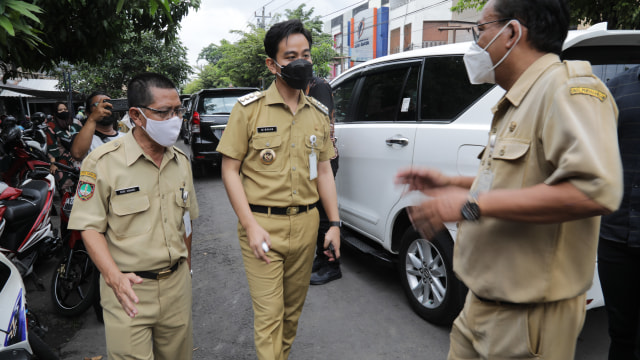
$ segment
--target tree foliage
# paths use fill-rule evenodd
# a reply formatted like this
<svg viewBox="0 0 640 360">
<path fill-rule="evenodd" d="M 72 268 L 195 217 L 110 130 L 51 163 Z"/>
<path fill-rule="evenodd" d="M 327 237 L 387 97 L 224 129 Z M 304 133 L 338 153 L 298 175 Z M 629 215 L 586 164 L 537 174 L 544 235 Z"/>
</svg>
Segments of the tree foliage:
<svg viewBox="0 0 640 360">
<path fill-rule="evenodd" d="M 640 28 L 640 0 L 626 0 L 622 1 L 612 0 L 569 0 L 569 4 L 571 12 L 571 23 L 575 25 L 584 23 L 587 24 L 593 24 L 606 21 L 608 24 L 608 29 L 636 29 Z M 481 10 L 488 0 L 458 0 L 452 10 L 460 12 L 466 9 L 474 9 Z"/>
<path fill-rule="evenodd" d="M 94 64 L 125 44 L 128 31 L 139 33 L 148 31 L 157 38 L 169 41 L 175 39 L 180 21 L 192 9 L 198 9 L 201 0 L 46 0 L 0 0 L 0 7 L 0 52 L 0 61 L 3 70 L 13 70 L 12 76 L 19 66 L 24 71 L 50 70 L 59 63 L 66 61 L 72 63 L 83 61 Z"/>
<path fill-rule="evenodd" d="M 266 67 L 265 62 L 267 56 L 264 50 L 264 38 L 266 30 L 249 23 L 247 31 L 235 30 L 229 31 L 240 38 L 234 44 L 224 39 L 218 44 L 211 44 L 201 50 L 198 59 L 205 59 L 209 63 L 201 69 L 197 79 L 185 86 L 183 90 L 187 94 L 204 88 L 217 87 L 226 87 L 230 84 L 237 86 L 254 86 L 258 87 L 267 86 L 273 80 L 273 76 Z M 336 55 L 332 45 L 333 44 L 331 35 L 322 32 L 322 22 L 319 16 L 312 17 L 315 8 L 305 9 L 306 5 L 302 4 L 294 10 L 287 9 L 284 16 L 288 19 L 300 19 L 311 32 L 313 37 L 312 56 L 315 72 L 318 76 L 325 77 L 329 74 L 329 64 Z M 273 18 L 271 25 L 282 20 L 283 15 L 277 13 Z"/>
<path fill-rule="evenodd" d="M 192 71 L 186 60 L 187 54 L 185 48 L 178 39 L 168 40 L 158 39 L 150 31 L 140 34 L 129 31 L 125 33 L 123 37 L 126 41 L 116 50 L 100 57 L 98 62 L 94 64 L 83 61 L 72 65 L 65 63 L 53 71 L 54 75 L 58 77 L 60 83 L 64 89 L 63 71 L 71 74 L 72 89 L 86 95 L 96 90 L 106 91 L 113 97 L 126 97 L 126 86 L 130 78 L 139 72 L 151 71 L 164 74 L 177 84 L 184 82 Z"/>
</svg>

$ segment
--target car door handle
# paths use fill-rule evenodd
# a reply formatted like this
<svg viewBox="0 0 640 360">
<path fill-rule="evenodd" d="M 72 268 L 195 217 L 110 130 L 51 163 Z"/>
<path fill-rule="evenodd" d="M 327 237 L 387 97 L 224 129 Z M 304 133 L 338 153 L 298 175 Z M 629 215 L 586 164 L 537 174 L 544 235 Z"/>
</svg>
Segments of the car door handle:
<svg viewBox="0 0 640 360">
<path fill-rule="evenodd" d="M 403 146 L 403 147 L 408 145 L 409 143 L 409 139 L 404 137 L 402 137 L 399 135 L 386 139 L 386 144 L 389 146 L 398 145 Z"/>
</svg>

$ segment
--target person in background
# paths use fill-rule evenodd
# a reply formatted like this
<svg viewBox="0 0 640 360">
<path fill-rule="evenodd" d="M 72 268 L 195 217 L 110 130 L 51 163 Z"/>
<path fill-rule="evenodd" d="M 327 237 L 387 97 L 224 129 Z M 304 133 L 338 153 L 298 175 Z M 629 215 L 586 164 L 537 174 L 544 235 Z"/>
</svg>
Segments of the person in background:
<svg viewBox="0 0 640 360">
<path fill-rule="evenodd" d="M 640 146 L 639 141 L 640 135 L 640 66 L 636 66 L 609 80 L 607 84 L 619 107 L 618 136 L 619 148 L 622 160 L 624 177 L 624 192 L 622 204 L 616 212 L 602 217 L 598 250 L 598 271 L 605 302 L 605 307 L 608 315 L 610 343 L 608 360 L 640 360 L 640 218 L 637 212 L 640 205 L 640 161 Z"/>
<path fill-rule="evenodd" d="M 82 161 L 87 154 L 103 144 L 125 135 L 116 130 L 115 125 L 117 121 L 117 117 L 110 111 L 112 105 L 107 101 L 111 99 L 109 95 L 100 91 L 96 91 L 89 95 L 86 100 L 86 107 L 89 111 L 87 119 L 83 127 L 73 138 L 71 150 L 71 154 L 75 160 Z"/>
<path fill-rule="evenodd" d="M 312 37 L 300 20 L 290 20 L 273 25 L 267 32 L 264 41 L 267 68 L 277 78 L 266 91 L 253 93 L 239 98 L 231 113 L 226 129 L 217 148 L 223 154 L 222 177 L 229 199 L 238 218 L 238 234 L 254 310 L 254 339 L 258 360 L 287 360 L 290 353 L 309 286 L 319 221 L 316 203 L 321 200 L 332 224 L 325 236 L 324 248 L 333 261 L 340 257 L 340 225 L 334 179 L 329 160 L 334 154 L 330 138 L 328 111 L 319 101 L 305 96 L 303 91 L 312 77 L 312 65 L 309 61 Z"/>
<path fill-rule="evenodd" d="M 324 252 L 325 233 L 330 229 L 330 222 L 328 217 L 320 200 L 317 205 L 320 221 L 316 245 L 316 254 L 313 263 L 310 281 L 310 285 L 322 285 L 342 277 L 339 260 L 329 261 L 329 257 Z M 315 76 L 309 83 L 305 91 L 306 95 L 314 98 L 324 105 L 328 110 L 330 122 L 330 137 L 333 147 L 335 156 L 330 159 L 332 169 L 334 180 L 338 170 L 339 164 L 338 150 L 336 146 L 334 132 L 334 104 L 332 90 L 330 84 L 325 80 Z"/>
<path fill-rule="evenodd" d="M 79 129 L 74 124 L 66 104 L 58 101 L 55 105 L 55 110 L 52 120 L 48 121 L 46 130 L 47 138 L 47 146 L 49 159 L 52 164 L 50 166 L 50 171 L 54 176 L 59 190 L 64 191 L 73 185 L 73 181 L 68 173 L 59 170 L 53 162 L 58 162 L 65 165 L 73 167 L 77 167 L 78 165 L 71 154 L 72 135 L 76 133 Z"/>
<path fill-rule="evenodd" d="M 103 308 L 106 340 L 109 359 L 191 359 L 193 354 L 191 264 L 191 218 L 198 218 L 198 209 L 188 156 L 173 145 L 178 137 L 184 111 L 175 86 L 171 80 L 161 74 L 145 73 L 134 76 L 128 84 L 127 91 L 130 116 L 136 125 L 131 132 L 94 150 L 84 159 L 68 227 L 82 231 L 83 241 L 91 258 L 100 272 L 100 295 Z"/>
<path fill-rule="evenodd" d="M 617 147 L 616 124 L 618 110 L 608 89 L 593 73 L 589 62 L 560 60 L 559 56 L 569 28 L 569 9 L 565 0 L 489 0 L 482 11 L 477 25 L 472 28 L 475 41 L 463 57 L 471 83 L 496 83 L 507 91 L 495 107 L 487 145 L 481 155 L 481 163 L 476 177 L 448 176 L 432 169 L 412 169 L 401 171 L 397 176 L 397 182 L 424 193 L 430 197 L 410 211 L 415 225 L 428 238 L 444 228 L 444 222 L 460 222 L 454 248 L 453 264 L 455 273 L 469 289 L 464 306 L 452 326 L 448 359 L 533 359 L 558 360 L 574 359 L 576 343 L 586 316 L 586 291 L 592 286 L 601 215 L 610 213 L 618 208 L 622 195 L 622 167 Z"/>
</svg>

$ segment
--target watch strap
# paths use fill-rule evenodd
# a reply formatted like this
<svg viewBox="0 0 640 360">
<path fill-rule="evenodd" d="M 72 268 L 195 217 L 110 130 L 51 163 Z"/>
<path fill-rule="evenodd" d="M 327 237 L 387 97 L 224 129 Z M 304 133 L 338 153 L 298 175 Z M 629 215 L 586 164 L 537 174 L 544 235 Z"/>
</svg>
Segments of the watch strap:
<svg viewBox="0 0 640 360">
<path fill-rule="evenodd" d="M 332 227 L 336 226 L 340 228 L 342 227 L 342 221 L 329 221 L 330 228 L 331 227 Z"/>
</svg>

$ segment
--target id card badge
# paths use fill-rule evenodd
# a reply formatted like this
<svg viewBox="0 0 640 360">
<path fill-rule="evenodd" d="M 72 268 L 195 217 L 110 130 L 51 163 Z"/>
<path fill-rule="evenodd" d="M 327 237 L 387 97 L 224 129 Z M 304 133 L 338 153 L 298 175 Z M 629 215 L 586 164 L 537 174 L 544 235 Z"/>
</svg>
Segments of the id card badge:
<svg viewBox="0 0 640 360">
<path fill-rule="evenodd" d="M 183 217 L 183 219 L 185 227 L 185 236 L 188 237 L 191 235 L 192 231 L 190 215 L 190 211 L 186 211 Z"/>
<path fill-rule="evenodd" d="M 491 170 L 489 169 L 486 169 L 482 170 L 479 176 L 475 190 L 478 193 L 484 193 L 489 191 L 491 187 L 493 179 L 493 174 Z"/>
<path fill-rule="evenodd" d="M 317 167 L 318 165 L 317 163 L 317 159 L 315 151 L 312 150 L 312 151 L 309 156 L 310 176 L 310 180 L 316 179 L 318 175 L 317 171 Z"/>
</svg>

